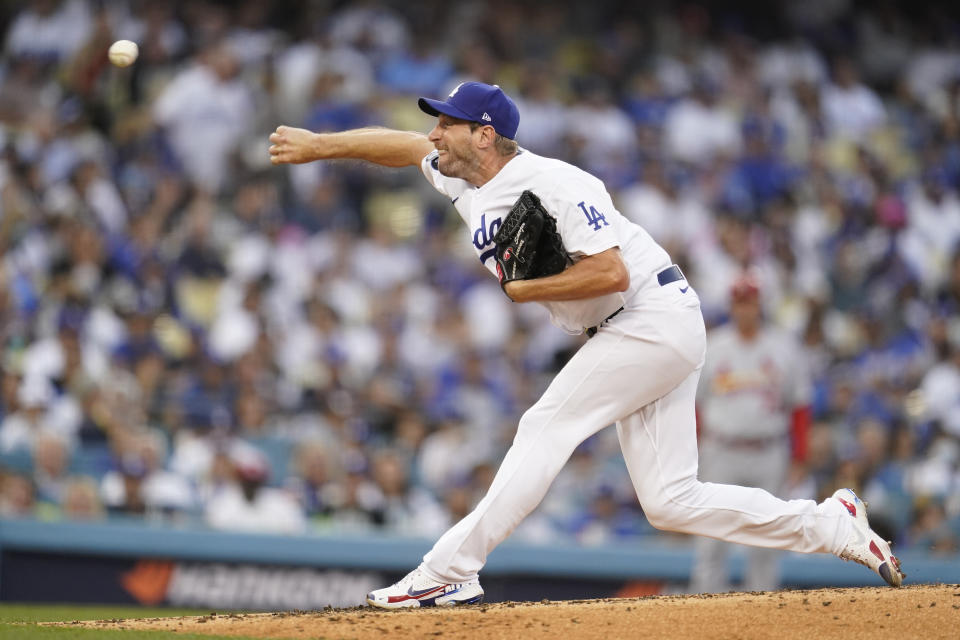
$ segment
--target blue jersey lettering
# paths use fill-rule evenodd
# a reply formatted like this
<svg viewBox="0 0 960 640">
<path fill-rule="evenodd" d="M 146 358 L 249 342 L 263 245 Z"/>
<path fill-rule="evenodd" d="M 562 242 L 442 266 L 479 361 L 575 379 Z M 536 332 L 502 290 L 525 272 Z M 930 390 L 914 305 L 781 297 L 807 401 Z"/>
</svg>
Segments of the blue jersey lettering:
<svg viewBox="0 0 960 640">
<path fill-rule="evenodd" d="M 593 229 L 596 231 L 600 229 L 600 223 L 602 222 L 604 226 L 609 226 L 609 224 L 606 220 L 604 214 L 600 212 L 591 205 L 588 212 L 585 202 L 581 201 L 578 206 L 583 212 L 586 217 L 589 224 L 593 225 Z"/>
<path fill-rule="evenodd" d="M 484 250 L 487 246 L 493 243 L 493 239 L 501 225 L 501 218 L 497 218 L 491 221 L 488 226 L 486 221 L 485 214 L 482 214 L 479 227 L 475 229 L 472 237 L 475 248 L 481 252 L 480 259 L 483 263 L 495 254 L 495 248 L 485 251 Z"/>
</svg>

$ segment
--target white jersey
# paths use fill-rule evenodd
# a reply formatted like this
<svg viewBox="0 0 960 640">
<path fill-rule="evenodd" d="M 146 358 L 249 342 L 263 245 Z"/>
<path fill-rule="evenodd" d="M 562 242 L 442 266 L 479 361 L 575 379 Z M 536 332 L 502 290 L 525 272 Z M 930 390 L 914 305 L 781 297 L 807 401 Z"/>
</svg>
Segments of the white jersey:
<svg viewBox="0 0 960 640">
<path fill-rule="evenodd" d="M 630 307 L 637 293 L 660 271 L 672 265 L 669 256 L 644 229 L 628 220 L 617 211 L 602 182 L 586 172 L 563 161 L 542 157 L 522 149 L 483 187 L 476 187 L 465 180 L 443 176 L 437 168 L 437 152 L 433 151 L 422 159 L 421 169 L 432 186 L 448 197 L 472 232 L 472 242 L 479 259 L 492 274 L 496 275 L 495 247 L 493 239 L 503 220 L 524 190 L 529 190 L 538 196 L 546 210 L 557 219 L 557 227 L 566 250 L 575 262 L 586 256 L 597 254 L 614 247 L 619 247 L 630 276 L 630 286 L 626 292 L 579 300 L 541 302 L 549 310 L 553 323 L 571 333 L 581 333 L 585 328 L 597 325 L 621 307 Z"/>
<path fill-rule="evenodd" d="M 698 392 L 704 424 L 704 433 L 730 438 L 762 438 L 788 435 L 792 409 L 810 404 L 812 389 L 804 357 L 796 339 L 787 332 L 769 327 L 762 329 L 753 341 L 745 341 L 731 323 L 712 330 L 708 335 L 706 357 Z"/>
</svg>

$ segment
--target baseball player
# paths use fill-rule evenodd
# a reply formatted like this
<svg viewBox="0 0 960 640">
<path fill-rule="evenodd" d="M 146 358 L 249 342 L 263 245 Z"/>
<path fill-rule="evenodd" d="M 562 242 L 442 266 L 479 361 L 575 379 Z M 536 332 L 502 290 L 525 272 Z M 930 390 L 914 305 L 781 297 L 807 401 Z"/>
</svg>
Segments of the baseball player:
<svg viewBox="0 0 960 640">
<path fill-rule="evenodd" d="M 697 394 L 700 420 L 700 479 L 706 481 L 757 486 L 776 495 L 782 490 L 792 457 L 801 462 L 806 450 L 806 435 L 809 428 L 812 388 L 799 343 L 788 333 L 763 323 L 758 280 L 751 274 L 745 274 L 736 280 L 730 290 L 730 322 L 709 332 L 705 361 Z M 728 545 L 715 538 L 697 538 L 691 585 L 692 592 L 722 592 L 730 589 L 726 566 Z M 755 547 L 749 551 L 743 588 L 752 591 L 773 590 L 779 585 L 779 559 L 777 551 Z"/>
<path fill-rule="evenodd" d="M 601 429 L 615 422 L 625 461 L 646 517 L 655 527 L 762 547 L 832 553 L 868 566 L 896 587 L 903 578 L 889 545 L 869 528 L 863 503 L 846 488 L 819 504 L 808 500 L 783 501 L 760 489 L 699 482 L 694 400 L 705 353 L 705 329 L 696 292 L 664 250 L 642 229 L 617 212 L 601 180 L 571 165 L 523 150 L 514 140 L 520 119 L 516 105 L 499 87 L 471 81 L 458 85 L 445 100 L 419 99 L 419 108 L 438 119 L 430 134 L 370 128 L 323 134 L 281 125 L 270 137 L 271 162 L 278 164 L 337 158 L 361 159 L 389 167 L 419 166 L 427 181 L 450 200 L 467 225 L 478 258 L 494 276 L 501 272 L 504 292 L 514 302 L 538 301 L 549 310 L 553 322 L 567 331 L 591 336 L 556 376 L 539 400 L 522 415 L 515 437 L 487 493 L 475 509 L 441 537 L 416 568 L 396 584 L 368 593 L 368 604 L 389 608 L 479 603 L 484 593 L 477 577 L 489 553 L 538 505 L 556 475 L 579 443 Z M 553 275 L 526 278 L 510 261 L 535 262 L 535 233 L 525 240 L 526 222 L 499 245 L 494 239 L 516 205 L 532 199 L 552 218 L 572 265 Z"/>
</svg>

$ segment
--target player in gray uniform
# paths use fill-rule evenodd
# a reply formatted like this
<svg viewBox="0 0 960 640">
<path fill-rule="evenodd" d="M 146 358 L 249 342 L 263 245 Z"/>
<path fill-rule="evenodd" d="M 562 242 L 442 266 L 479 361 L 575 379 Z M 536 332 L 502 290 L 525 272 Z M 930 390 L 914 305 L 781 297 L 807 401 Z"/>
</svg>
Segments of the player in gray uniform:
<svg viewBox="0 0 960 640">
<path fill-rule="evenodd" d="M 869 567 L 897 587 L 903 577 L 888 545 L 869 528 L 862 502 L 847 488 L 819 504 L 809 500 L 783 501 L 760 489 L 699 482 L 694 400 L 705 353 L 705 332 L 698 296 L 665 251 L 641 228 L 621 216 L 601 181 L 574 166 L 522 150 L 514 141 L 519 122 L 518 109 L 499 87 L 469 81 L 456 87 L 444 101 L 420 98 L 420 109 L 439 118 L 429 134 L 370 128 L 323 134 L 281 125 L 270 137 L 271 162 L 278 164 L 351 157 L 390 167 L 419 166 L 429 183 L 448 197 L 467 225 L 480 261 L 496 275 L 494 234 L 524 189 L 534 193 L 553 217 L 573 264 L 560 273 L 537 279 L 506 282 L 504 292 L 515 302 L 539 301 L 550 311 L 553 322 L 568 331 L 592 336 L 559 372 L 539 400 L 522 415 L 515 438 L 488 491 L 476 508 L 439 539 L 420 565 L 396 584 L 368 593 L 368 604 L 391 608 L 478 603 L 484 594 L 478 577 L 488 555 L 541 501 L 553 480 L 579 443 L 599 430 L 615 422 L 626 465 L 647 518 L 655 527 L 763 547 L 836 554 Z"/>
<path fill-rule="evenodd" d="M 700 479 L 706 481 L 756 486 L 778 496 L 781 492 L 793 457 L 800 461 L 805 454 L 812 387 L 799 342 L 790 334 L 765 323 L 762 314 L 758 281 L 750 274 L 745 274 L 734 282 L 730 292 L 730 322 L 709 332 L 706 356 L 697 395 L 700 420 Z M 716 539 L 703 537 L 696 540 L 696 554 L 691 583 L 692 592 L 721 592 L 730 590 L 727 563 L 729 545 Z M 750 591 L 772 590 L 779 586 L 779 555 L 775 550 L 753 547 L 749 550 L 743 588 Z"/>
</svg>

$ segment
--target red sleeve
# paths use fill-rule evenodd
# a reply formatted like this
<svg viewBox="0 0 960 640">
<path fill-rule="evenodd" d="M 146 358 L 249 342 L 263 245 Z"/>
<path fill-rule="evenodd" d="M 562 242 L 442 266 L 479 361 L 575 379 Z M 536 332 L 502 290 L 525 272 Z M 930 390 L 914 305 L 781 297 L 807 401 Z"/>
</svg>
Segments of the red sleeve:
<svg viewBox="0 0 960 640">
<path fill-rule="evenodd" d="M 797 462 L 803 462 L 806 460 L 808 451 L 808 439 L 811 420 L 811 406 L 802 406 L 794 409 L 791 415 L 791 431 L 792 459 Z"/>
</svg>

